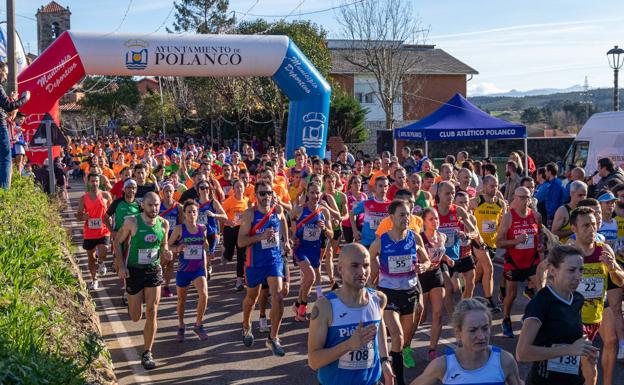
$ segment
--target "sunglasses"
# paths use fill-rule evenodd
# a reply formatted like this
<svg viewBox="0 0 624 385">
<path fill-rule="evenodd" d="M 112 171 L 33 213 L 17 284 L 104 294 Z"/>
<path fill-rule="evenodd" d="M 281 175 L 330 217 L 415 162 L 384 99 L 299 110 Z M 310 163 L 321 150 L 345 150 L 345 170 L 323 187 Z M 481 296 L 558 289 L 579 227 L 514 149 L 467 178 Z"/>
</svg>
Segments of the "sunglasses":
<svg viewBox="0 0 624 385">
<path fill-rule="evenodd" d="M 210 187 L 208 186 L 202 186 L 198 188 L 201 190 L 210 190 Z"/>
<path fill-rule="evenodd" d="M 259 191 L 257 194 L 261 197 L 270 196 L 274 193 L 271 191 Z"/>
</svg>

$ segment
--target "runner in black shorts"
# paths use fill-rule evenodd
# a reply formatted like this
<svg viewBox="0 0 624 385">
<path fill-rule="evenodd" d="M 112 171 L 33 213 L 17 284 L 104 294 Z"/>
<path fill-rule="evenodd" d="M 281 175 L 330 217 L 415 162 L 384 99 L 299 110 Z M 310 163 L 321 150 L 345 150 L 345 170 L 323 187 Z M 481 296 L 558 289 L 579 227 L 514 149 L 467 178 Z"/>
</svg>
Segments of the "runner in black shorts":
<svg viewBox="0 0 624 385">
<path fill-rule="evenodd" d="M 427 308 L 431 309 L 431 316 L 432 322 L 428 354 L 428 359 L 431 361 L 437 357 L 436 347 L 437 347 L 442 328 L 442 311 L 444 304 L 445 289 L 444 288 L 444 281 L 441 268 L 444 267 L 448 268 L 448 264 L 453 265 L 454 263 L 446 254 L 445 244 L 446 240 L 446 236 L 442 233 L 438 231 L 439 220 L 437 211 L 432 206 L 424 209 L 422 213 L 424 225 L 424 231 L 420 234 L 431 261 L 431 265 L 430 269 L 423 273 L 419 274 L 419 281 L 422 289 L 423 297 L 423 306 L 428 302 L 431 304 Z M 417 315 L 417 320 L 426 319 L 426 314 Z"/>
</svg>

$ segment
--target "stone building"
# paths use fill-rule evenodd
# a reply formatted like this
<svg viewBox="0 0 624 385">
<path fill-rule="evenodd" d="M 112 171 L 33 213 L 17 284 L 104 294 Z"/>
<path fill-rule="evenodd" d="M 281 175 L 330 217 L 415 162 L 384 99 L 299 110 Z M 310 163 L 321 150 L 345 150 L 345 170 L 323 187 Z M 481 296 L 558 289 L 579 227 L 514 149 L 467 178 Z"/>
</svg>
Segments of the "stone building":
<svg viewBox="0 0 624 385">
<path fill-rule="evenodd" d="M 70 22 L 71 13 L 68 6 L 67 9 L 54 1 L 52 1 L 39 9 L 36 14 L 37 24 L 38 48 L 38 54 L 40 54 L 59 36 L 65 31 L 69 30 L 71 25 Z"/>
</svg>

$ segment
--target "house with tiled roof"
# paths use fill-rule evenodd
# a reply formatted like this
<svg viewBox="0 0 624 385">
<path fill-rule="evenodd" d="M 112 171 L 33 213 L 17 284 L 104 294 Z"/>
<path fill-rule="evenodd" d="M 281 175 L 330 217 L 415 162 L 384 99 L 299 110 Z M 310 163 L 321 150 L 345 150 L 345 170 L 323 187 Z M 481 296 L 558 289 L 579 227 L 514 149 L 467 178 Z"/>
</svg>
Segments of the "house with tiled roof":
<svg viewBox="0 0 624 385">
<path fill-rule="evenodd" d="M 409 44 L 398 42 L 402 50 L 414 64 L 404 75 L 400 98 L 395 99 L 394 109 L 395 115 L 395 127 L 399 127 L 427 116 L 458 92 L 466 97 L 467 83 L 478 71 L 435 45 Z M 358 56 L 363 56 L 368 43 L 348 40 L 328 40 L 327 45 L 330 51 L 332 63 L 330 77 L 334 84 L 338 84 L 346 91 L 355 97 L 361 104 L 369 110 L 366 124 L 369 129 L 369 142 L 363 146 L 374 147 L 375 143 L 384 145 L 384 147 L 366 148 L 370 151 L 384 149 L 392 149 L 392 133 L 385 130 L 385 114 L 381 104 L 376 97 L 377 82 L 373 74 L 363 72 L 361 67 L 356 64 Z"/>
</svg>

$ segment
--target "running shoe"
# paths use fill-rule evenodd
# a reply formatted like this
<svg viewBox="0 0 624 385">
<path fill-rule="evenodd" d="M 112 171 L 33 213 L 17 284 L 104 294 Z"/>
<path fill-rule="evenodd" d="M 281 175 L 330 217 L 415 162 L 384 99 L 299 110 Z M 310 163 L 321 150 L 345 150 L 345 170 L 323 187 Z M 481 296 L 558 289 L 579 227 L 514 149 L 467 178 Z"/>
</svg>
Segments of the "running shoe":
<svg viewBox="0 0 624 385">
<path fill-rule="evenodd" d="M 266 347 L 271 351 L 274 356 L 278 356 L 281 357 L 285 356 L 285 353 L 282 347 L 279 339 L 277 338 L 272 339 L 268 338 L 266 341 Z"/>
<path fill-rule="evenodd" d="M 270 331 L 270 327 L 269 327 L 267 318 L 265 317 L 260 317 L 259 320 L 259 331 L 262 333 L 267 333 Z"/>
<path fill-rule="evenodd" d="M 122 296 L 121 298 L 123 306 L 128 306 L 128 300 L 127 293 L 124 289 L 124 293 L 123 291 Z"/>
<path fill-rule="evenodd" d="M 294 318 L 296 322 L 303 322 L 307 321 L 307 305 L 300 305 L 298 309 L 298 311 Z"/>
<path fill-rule="evenodd" d="M 99 287 L 99 280 L 95 279 L 89 285 L 89 290 L 97 290 Z"/>
<path fill-rule="evenodd" d="M 620 341 L 619 344 L 619 348 L 617 356 L 617 360 L 621 361 L 624 360 L 624 341 Z"/>
<path fill-rule="evenodd" d="M 207 280 L 209 281 L 211 278 L 212 271 L 212 267 L 209 263 L 207 270 Z"/>
<path fill-rule="evenodd" d="M 162 289 L 162 291 L 161 296 L 165 298 L 169 298 L 174 296 L 169 287 L 168 286 L 164 286 Z"/>
<path fill-rule="evenodd" d="M 514 338 L 514 335 L 511 320 L 508 318 L 504 319 L 503 318 L 502 325 L 503 335 L 506 337 L 510 338 Z"/>
<path fill-rule="evenodd" d="M 403 363 L 406 368 L 411 368 L 415 367 L 415 362 L 413 356 L 413 352 L 412 347 L 408 346 L 402 349 L 402 351 Z"/>
<path fill-rule="evenodd" d="M 427 356 L 429 361 L 433 361 L 434 359 L 438 357 L 437 352 L 434 350 L 429 350 Z"/>
<path fill-rule="evenodd" d="M 523 292 L 523 294 L 527 299 L 531 300 L 535 295 L 535 290 L 531 288 L 527 287 L 526 287 Z"/>
<path fill-rule="evenodd" d="M 299 305 L 298 307 L 297 302 L 293 303 L 293 304 L 291 308 L 293 312 L 295 315 L 296 316 L 298 314 L 299 310 Z"/>
<path fill-rule="evenodd" d="M 142 359 L 141 359 L 143 367 L 147 370 L 153 369 L 156 368 L 156 364 L 150 351 L 145 351 L 142 356 Z"/>
<path fill-rule="evenodd" d="M 203 324 L 201 325 L 195 325 L 193 328 L 194 333 L 198 336 L 200 340 L 204 341 L 208 339 L 208 336 L 204 329 Z"/>
<path fill-rule="evenodd" d="M 250 347 L 253 345 L 254 341 L 254 337 L 250 327 L 250 329 L 247 330 L 243 329 L 243 342 L 246 347 Z"/>
<path fill-rule="evenodd" d="M 501 312 L 501 308 L 497 305 L 494 303 L 493 299 L 490 298 L 488 301 L 487 306 L 493 314 L 494 313 L 499 313 Z"/>
<path fill-rule="evenodd" d="M 107 271 L 106 265 L 105 262 L 102 262 L 98 264 L 98 267 L 97 272 L 98 276 L 102 277 L 106 275 Z"/>
<path fill-rule="evenodd" d="M 236 279 L 235 290 L 238 292 L 243 291 L 244 289 L 243 281 L 241 277 L 237 277 Z"/>
<path fill-rule="evenodd" d="M 176 341 L 181 343 L 182 342 L 185 340 L 185 327 L 182 327 L 178 328 L 176 336 Z"/>
</svg>

